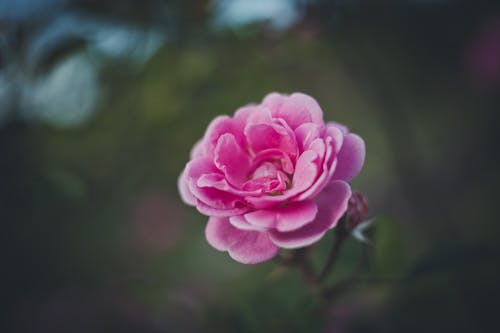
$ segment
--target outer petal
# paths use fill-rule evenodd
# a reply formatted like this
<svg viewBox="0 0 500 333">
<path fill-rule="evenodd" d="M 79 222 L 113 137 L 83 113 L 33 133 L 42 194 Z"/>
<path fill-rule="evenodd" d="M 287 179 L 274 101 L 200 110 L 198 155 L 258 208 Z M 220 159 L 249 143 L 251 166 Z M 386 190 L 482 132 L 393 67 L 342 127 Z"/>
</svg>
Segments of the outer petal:
<svg viewBox="0 0 500 333">
<path fill-rule="evenodd" d="M 184 203 L 194 206 L 196 203 L 196 199 L 189 190 L 188 183 L 185 176 L 185 172 L 183 171 L 179 177 L 178 180 L 178 186 L 179 192 Z"/>
<path fill-rule="evenodd" d="M 187 163 L 184 173 L 185 177 L 188 181 L 198 179 L 201 175 L 205 174 L 214 173 L 220 172 L 215 166 L 210 158 L 203 157 L 197 158 L 192 160 Z"/>
<path fill-rule="evenodd" d="M 226 251 L 234 244 L 240 240 L 245 236 L 246 232 L 236 228 L 231 225 L 228 218 L 210 217 L 205 229 L 205 235 L 207 240 L 210 245 L 220 251 Z"/>
<path fill-rule="evenodd" d="M 204 156 L 212 157 L 214 153 L 215 148 L 220 137 L 224 134 L 229 133 L 233 135 L 238 143 L 241 147 L 245 147 L 246 144 L 242 128 L 240 128 L 239 123 L 234 121 L 234 119 L 228 116 L 224 115 L 225 116 L 219 116 L 213 119 L 209 125 L 204 136 L 203 141 Z"/>
<path fill-rule="evenodd" d="M 272 115 L 270 111 L 266 106 L 260 105 L 259 105 L 249 114 L 246 120 L 246 125 L 251 124 L 268 124 L 272 123 Z"/>
<path fill-rule="evenodd" d="M 357 175 L 363 166 L 365 157 L 365 144 L 362 138 L 355 134 L 350 133 L 350 134 L 345 135 L 342 147 L 337 157 L 338 162 L 332 179 L 339 180 L 349 181 Z"/>
<path fill-rule="evenodd" d="M 258 105 L 252 104 L 248 104 L 248 105 L 238 108 L 234 114 L 233 118 L 236 125 L 239 129 L 243 129 L 247 123 L 249 116 L 253 114 L 258 109 Z"/>
<path fill-rule="evenodd" d="M 220 251 L 228 251 L 231 257 L 240 263 L 249 264 L 254 264 L 266 261 L 272 258 L 279 252 L 279 248 L 269 240 L 268 236 L 265 232 L 251 231 L 244 231 L 236 228 L 230 224 L 228 218 L 219 218 L 211 217 L 205 229 L 205 233 L 208 243 Z"/>
<path fill-rule="evenodd" d="M 195 143 L 190 152 L 190 158 L 192 159 L 204 157 L 205 152 L 204 147 L 204 143 L 202 138 Z"/>
<path fill-rule="evenodd" d="M 333 126 L 339 129 L 343 134 L 344 135 L 348 134 L 350 132 L 348 127 L 344 125 L 337 122 L 332 121 L 327 123 L 327 126 Z"/>
<path fill-rule="evenodd" d="M 276 223 L 276 214 L 274 211 L 261 209 L 248 213 L 243 216 L 246 221 L 250 224 L 259 228 L 269 229 L 274 227 Z"/>
<path fill-rule="evenodd" d="M 302 93 L 294 93 L 289 96 L 272 93 L 265 97 L 262 103 L 270 108 L 273 117 L 283 119 L 289 124 L 292 129 L 294 129 L 304 123 L 311 122 L 323 125 L 323 113 L 319 105 L 313 97 Z"/>
<path fill-rule="evenodd" d="M 267 229 L 265 228 L 258 227 L 251 224 L 242 216 L 244 215 L 235 215 L 237 216 L 233 216 L 229 217 L 230 223 L 235 227 L 241 230 L 260 231 L 267 231 Z"/>
<path fill-rule="evenodd" d="M 323 125 L 324 124 L 323 117 L 323 112 L 321 108 L 317 102 L 314 98 L 306 94 L 297 92 L 290 95 L 290 97 L 287 103 L 298 107 L 300 111 L 309 113 L 311 120 L 311 122 Z"/>
<path fill-rule="evenodd" d="M 265 96 L 261 104 L 262 105 L 264 105 L 270 109 L 273 116 L 278 113 L 278 110 L 280 110 L 285 101 L 288 97 L 287 95 L 273 92 Z"/>
<path fill-rule="evenodd" d="M 248 213 L 242 216 L 243 221 L 237 220 L 233 225 L 242 227 L 253 226 L 253 230 L 267 230 L 276 228 L 277 230 L 285 232 L 295 230 L 311 222 L 315 219 L 318 209 L 316 204 L 311 201 L 304 201 L 300 202 L 291 203 L 283 207 L 277 207 L 270 209 L 263 209 Z"/>
<path fill-rule="evenodd" d="M 197 210 L 202 214 L 212 217 L 228 217 L 243 214 L 249 210 L 248 207 L 244 206 L 244 203 L 239 204 L 239 202 L 235 202 L 235 204 L 231 207 L 225 208 L 224 206 L 223 208 L 215 206 L 211 206 L 200 200 L 196 200 L 196 206 Z"/>
<path fill-rule="evenodd" d="M 245 237 L 235 244 L 229 249 L 229 255 L 235 260 L 244 264 L 257 264 L 271 259 L 279 253 L 279 247 L 274 244 L 269 238 L 268 234 L 264 232 L 250 231 L 246 233 Z"/>
<path fill-rule="evenodd" d="M 303 201 L 301 202 L 294 203 L 284 207 L 275 209 L 276 213 L 276 229 L 281 232 L 286 232 L 298 229 L 311 222 L 315 219 L 318 211 L 318 207 L 314 202 L 310 201 Z"/>
<path fill-rule="evenodd" d="M 330 123 L 330 126 L 327 126 L 325 130 L 325 139 L 329 137 L 330 137 L 331 142 L 333 147 L 334 154 L 336 154 L 341 150 L 343 143 L 345 134 L 343 133 L 341 128 L 335 125 L 333 127 Z"/>
<path fill-rule="evenodd" d="M 335 226 L 338 221 L 346 211 L 351 192 L 349 185 L 345 182 L 341 181 L 334 181 L 327 186 L 321 193 L 316 200 L 319 208 L 318 213 L 314 221 L 299 229 L 289 232 L 280 232 L 276 230 L 270 231 L 269 235 L 271 240 L 278 246 L 284 248 L 297 248 L 307 246 L 319 240 L 331 227 Z"/>
</svg>

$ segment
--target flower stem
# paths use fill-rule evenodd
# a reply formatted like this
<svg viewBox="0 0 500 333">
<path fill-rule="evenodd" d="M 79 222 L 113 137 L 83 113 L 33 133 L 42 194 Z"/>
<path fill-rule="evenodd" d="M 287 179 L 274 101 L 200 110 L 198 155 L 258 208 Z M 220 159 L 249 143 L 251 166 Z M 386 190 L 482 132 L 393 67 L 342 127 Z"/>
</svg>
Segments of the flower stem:
<svg viewBox="0 0 500 333">
<path fill-rule="evenodd" d="M 293 252 L 293 255 L 289 261 L 289 265 L 297 267 L 301 273 L 304 279 L 313 290 L 316 284 L 316 276 L 309 259 L 310 251 L 310 246 L 305 248 L 298 249 Z"/>
<path fill-rule="evenodd" d="M 335 236 L 333 245 L 325 265 L 317 278 L 317 282 L 320 283 L 326 279 L 333 268 L 336 262 L 342 246 L 344 242 L 348 237 L 348 233 L 345 227 L 344 221 L 340 222 L 335 231 Z"/>
<path fill-rule="evenodd" d="M 287 267 L 294 267 L 298 269 L 306 283 L 313 292 L 317 290 L 317 278 L 314 271 L 309 258 L 311 248 L 309 247 L 298 249 L 292 252 L 290 257 L 279 257 L 278 259 L 281 265 Z"/>
</svg>

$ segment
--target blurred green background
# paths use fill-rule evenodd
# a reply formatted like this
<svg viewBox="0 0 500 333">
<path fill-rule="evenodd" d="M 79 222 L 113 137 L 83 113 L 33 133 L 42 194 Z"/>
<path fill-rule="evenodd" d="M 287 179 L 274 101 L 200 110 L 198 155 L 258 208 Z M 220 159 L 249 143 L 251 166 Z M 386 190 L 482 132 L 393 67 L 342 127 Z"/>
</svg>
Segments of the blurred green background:
<svg viewBox="0 0 500 333">
<path fill-rule="evenodd" d="M 498 207 L 498 162 L 500 89 L 500 6 L 494 2 L 446 0 L 367 1 L 275 0 L 271 1 L 51 0 L 0 0 L 0 203 L 2 279 L 0 332 L 489 332 L 498 329 L 500 258 Z M 256 266 L 244 266 L 208 246 L 203 233 L 206 218 L 181 202 L 176 189 L 177 177 L 188 159 L 189 151 L 214 116 L 233 113 L 238 106 L 257 101 L 270 91 L 289 93 L 300 90 L 317 98 L 327 119 L 344 123 L 364 138 L 367 146 L 366 165 L 352 186 L 367 195 L 375 224 L 370 230 L 367 280 L 343 291 L 329 302 L 320 302 L 310 293 L 298 272 L 271 262 Z M 362 255 L 360 243 L 350 238 L 329 282 L 341 279 L 357 267 Z M 330 234 L 314 247 L 316 269 L 323 262 L 333 239 Z"/>
</svg>

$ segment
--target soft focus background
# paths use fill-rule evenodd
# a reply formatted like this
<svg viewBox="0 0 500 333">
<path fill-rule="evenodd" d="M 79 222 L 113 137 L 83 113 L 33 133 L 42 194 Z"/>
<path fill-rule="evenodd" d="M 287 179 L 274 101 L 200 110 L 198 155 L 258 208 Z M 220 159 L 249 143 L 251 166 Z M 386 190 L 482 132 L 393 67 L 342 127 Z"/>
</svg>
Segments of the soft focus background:
<svg viewBox="0 0 500 333">
<path fill-rule="evenodd" d="M 1 332 L 411 332 L 491 332 L 499 330 L 500 232 L 499 214 L 500 6 L 487 1 L 431 0 L 372 1 L 270 0 L 176 0 L 0 0 L 0 112 Z M 329 302 L 318 302 L 309 292 L 298 272 L 278 267 L 276 262 L 247 267 L 208 247 L 203 234 L 206 218 L 181 203 L 176 188 L 177 177 L 188 159 L 189 150 L 215 115 L 232 113 L 238 106 L 258 101 L 270 91 L 307 93 L 318 99 L 327 119 L 344 123 L 364 138 L 367 145 L 366 165 L 352 187 L 368 196 L 375 225 L 370 230 L 369 278 L 358 286 L 343 290 Z M 361 246 L 353 239 L 346 244 L 330 283 L 355 270 L 361 257 Z M 325 257 L 332 239 L 329 235 L 314 248 L 317 269 Z"/>
</svg>

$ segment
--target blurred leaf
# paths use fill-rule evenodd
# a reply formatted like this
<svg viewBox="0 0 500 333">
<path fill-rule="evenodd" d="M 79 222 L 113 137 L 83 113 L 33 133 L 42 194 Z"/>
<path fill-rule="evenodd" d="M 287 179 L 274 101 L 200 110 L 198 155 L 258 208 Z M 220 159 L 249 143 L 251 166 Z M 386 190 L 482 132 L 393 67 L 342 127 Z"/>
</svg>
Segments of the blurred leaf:
<svg viewBox="0 0 500 333">
<path fill-rule="evenodd" d="M 60 168 L 49 169 L 46 175 L 53 185 L 61 192 L 66 196 L 75 199 L 79 199 L 84 198 L 87 192 L 87 187 L 84 181 L 74 173 L 64 169 Z"/>
<path fill-rule="evenodd" d="M 379 219 L 376 224 L 374 239 L 374 264 L 376 273 L 384 275 L 399 275 L 408 267 L 409 259 L 409 247 L 406 236 L 400 224 L 389 219 Z"/>
</svg>

